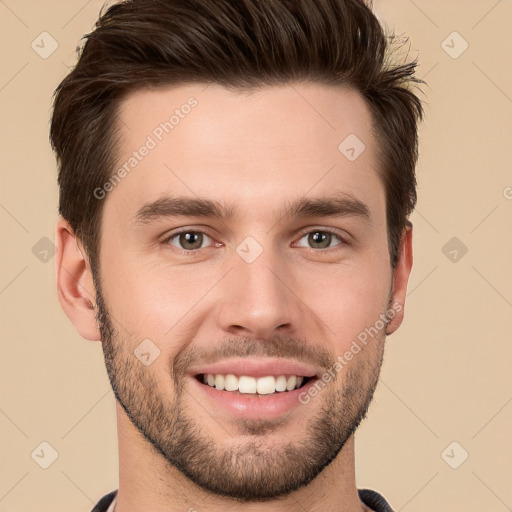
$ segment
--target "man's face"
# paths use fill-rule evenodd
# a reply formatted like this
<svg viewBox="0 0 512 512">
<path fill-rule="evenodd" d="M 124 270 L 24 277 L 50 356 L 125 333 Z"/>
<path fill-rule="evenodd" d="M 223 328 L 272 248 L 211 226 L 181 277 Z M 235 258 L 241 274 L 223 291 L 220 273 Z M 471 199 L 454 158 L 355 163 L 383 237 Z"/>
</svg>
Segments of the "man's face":
<svg viewBox="0 0 512 512">
<path fill-rule="evenodd" d="M 379 376 L 385 334 L 379 319 L 389 309 L 392 280 L 386 235 L 385 192 L 377 172 L 376 146 L 369 110 L 361 97 L 353 91 L 306 84 L 261 89 L 251 95 L 235 93 L 219 86 L 191 85 L 131 94 L 120 108 L 121 148 L 118 167 L 128 162 L 129 173 L 105 196 L 101 237 L 99 314 L 107 370 L 116 396 L 133 425 L 166 461 L 202 488 L 246 501 L 276 498 L 311 482 L 338 454 L 365 414 Z M 216 389 L 203 382 L 203 373 L 240 376 L 250 392 L 253 378 L 284 375 L 287 384 L 293 387 L 293 375 L 310 377 L 302 389 L 261 394 Z M 336 365 L 363 331 L 380 326 L 348 363 Z M 365 150 L 355 159 L 362 146 L 338 147 L 352 133 L 365 145 Z M 175 114 L 172 128 L 160 126 Z M 197 201 L 211 201 L 219 212 Z M 333 377 L 328 381 L 321 378 L 330 369 Z"/>
</svg>

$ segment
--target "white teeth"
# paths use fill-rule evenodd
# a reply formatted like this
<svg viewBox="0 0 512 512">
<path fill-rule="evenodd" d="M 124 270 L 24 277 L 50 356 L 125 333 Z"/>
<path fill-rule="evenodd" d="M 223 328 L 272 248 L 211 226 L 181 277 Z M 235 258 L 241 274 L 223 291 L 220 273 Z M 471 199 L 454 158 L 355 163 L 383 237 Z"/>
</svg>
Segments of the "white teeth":
<svg viewBox="0 0 512 512">
<path fill-rule="evenodd" d="M 283 374 L 276 379 L 276 391 L 281 392 L 285 391 L 286 389 L 287 380 L 285 376 Z"/>
<path fill-rule="evenodd" d="M 215 375 L 215 388 L 221 390 L 223 390 L 225 385 L 224 380 L 225 382 L 225 379 L 223 375 L 217 374 L 219 375 Z"/>
<path fill-rule="evenodd" d="M 297 381 L 297 380 L 296 376 L 295 376 L 291 375 L 293 376 L 288 377 L 287 382 L 287 390 L 289 391 L 295 389 Z"/>
<path fill-rule="evenodd" d="M 257 381 L 257 390 L 258 394 L 270 394 L 275 392 L 276 385 L 275 382 L 275 378 L 272 376 L 266 376 L 268 377 L 259 378 Z"/>
<path fill-rule="evenodd" d="M 236 391 L 238 388 L 239 382 L 238 384 L 238 379 L 235 375 L 231 374 L 227 374 L 225 378 L 225 390 L 228 391 Z"/>
<path fill-rule="evenodd" d="M 257 387 L 257 383 L 255 378 L 253 377 L 245 376 L 241 376 L 239 379 L 239 384 L 238 389 L 240 393 L 252 393 L 252 394 L 256 393 Z"/>
<path fill-rule="evenodd" d="M 276 377 L 272 376 L 266 376 L 258 378 L 247 376 L 237 376 L 233 374 L 204 374 L 202 379 L 204 383 L 219 390 L 234 391 L 245 394 L 272 394 L 278 392 L 291 391 L 303 385 L 304 377 L 292 375 L 290 376 L 280 375 Z"/>
</svg>

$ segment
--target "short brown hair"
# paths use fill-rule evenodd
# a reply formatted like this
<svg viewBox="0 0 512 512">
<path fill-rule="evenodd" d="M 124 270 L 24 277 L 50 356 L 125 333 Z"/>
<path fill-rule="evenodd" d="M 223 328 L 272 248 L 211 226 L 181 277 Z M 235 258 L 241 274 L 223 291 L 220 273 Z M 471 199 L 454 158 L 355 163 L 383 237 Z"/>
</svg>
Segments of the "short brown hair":
<svg viewBox="0 0 512 512">
<path fill-rule="evenodd" d="M 114 170 L 118 137 L 116 118 L 119 104 L 128 93 L 144 88 L 153 88 L 190 83 L 213 83 L 241 90 L 303 81 L 352 87 L 364 97 L 372 113 L 379 154 L 379 171 L 385 188 L 388 244 L 392 268 L 396 265 L 402 231 L 416 203 L 416 182 L 415 169 L 418 157 L 417 125 L 423 116 L 422 104 L 410 88 L 413 83 L 425 83 L 415 76 L 416 60 L 394 65 L 388 59 L 395 36 L 387 36 L 370 7 L 362 0 L 129 0 L 111 6 L 102 12 L 94 30 L 87 35 L 77 65 L 56 88 L 50 138 L 59 166 L 58 182 L 60 189 L 59 212 L 70 224 L 76 235 L 83 243 L 93 269 L 98 269 L 102 203 L 92 192 L 105 183 Z"/>
</svg>

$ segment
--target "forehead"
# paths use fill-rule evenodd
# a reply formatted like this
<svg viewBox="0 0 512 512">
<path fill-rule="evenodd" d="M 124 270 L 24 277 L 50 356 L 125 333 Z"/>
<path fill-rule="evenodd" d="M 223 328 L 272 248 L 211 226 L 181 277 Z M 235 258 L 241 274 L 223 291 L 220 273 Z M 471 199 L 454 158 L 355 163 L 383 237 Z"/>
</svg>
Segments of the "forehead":
<svg viewBox="0 0 512 512">
<path fill-rule="evenodd" d="M 277 211 L 281 202 L 306 195 L 317 196 L 328 193 L 345 192 L 367 203 L 383 201 L 383 189 L 378 176 L 375 142 L 370 111 L 360 94 L 351 89 L 307 83 L 259 88 L 249 92 L 229 90 L 218 85 L 191 84 L 154 90 L 140 90 L 129 95 L 120 105 L 118 116 L 120 145 L 116 170 L 123 169 L 122 176 L 108 196 L 108 202 L 115 202 L 121 211 L 128 215 L 132 214 L 145 203 L 166 196 L 210 197 L 230 205 L 234 203 L 263 215 L 262 205 L 274 204 L 272 211 Z"/>
</svg>

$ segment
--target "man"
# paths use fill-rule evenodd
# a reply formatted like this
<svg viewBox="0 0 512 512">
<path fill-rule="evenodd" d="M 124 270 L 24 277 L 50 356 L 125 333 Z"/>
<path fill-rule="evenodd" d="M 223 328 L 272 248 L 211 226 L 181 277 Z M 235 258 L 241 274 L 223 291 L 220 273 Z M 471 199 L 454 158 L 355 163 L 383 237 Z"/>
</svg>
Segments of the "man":
<svg viewBox="0 0 512 512">
<path fill-rule="evenodd" d="M 87 340 L 101 340 L 107 370 L 117 402 L 120 470 L 119 489 L 102 498 L 93 511 L 139 512 L 210 511 L 391 511 L 391 507 L 377 491 L 356 489 L 353 435 L 367 411 L 378 381 L 386 337 L 401 325 L 412 258 L 412 226 L 407 220 L 416 202 L 417 123 L 422 119 L 422 104 L 412 90 L 416 62 L 394 65 L 389 61 L 388 40 L 370 8 L 359 0 L 133 0 L 110 6 L 89 35 L 76 67 L 57 88 L 50 137 L 58 158 L 61 216 L 56 229 L 59 301 L 78 331 Z"/>
</svg>

